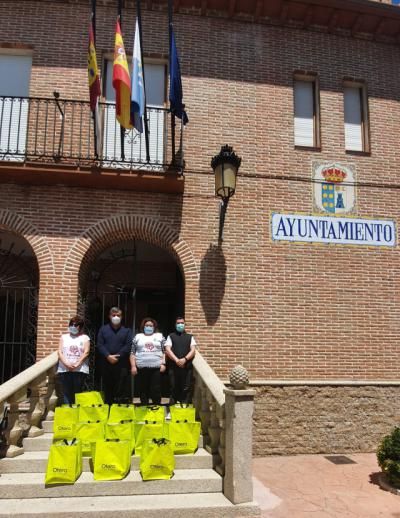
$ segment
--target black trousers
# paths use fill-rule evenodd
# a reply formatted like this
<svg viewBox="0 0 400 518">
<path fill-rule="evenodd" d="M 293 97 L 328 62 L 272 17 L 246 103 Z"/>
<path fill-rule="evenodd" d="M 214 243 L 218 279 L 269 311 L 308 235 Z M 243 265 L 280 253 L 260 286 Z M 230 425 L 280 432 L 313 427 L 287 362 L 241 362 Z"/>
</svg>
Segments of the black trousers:
<svg viewBox="0 0 400 518">
<path fill-rule="evenodd" d="M 152 403 L 157 405 L 161 403 L 161 377 L 160 368 L 138 368 L 135 378 L 137 388 L 137 392 L 139 396 L 141 404 L 145 405 L 149 404 L 149 400 L 151 399 Z"/>
<path fill-rule="evenodd" d="M 87 374 L 80 372 L 64 372 L 58 374 L 61 382 L 63 393 L 64 404 L 75 404 L 75 394 L 82 392 L 85 380 L 87 378 Z"/>
<path fill-rule="evenodd" d="M 173 404 L 177 402 L 186 403 L 191 403 L 193 395 L 193 367 L 191 366 L 187 368 L 181 368 L 175 365 L 170 365 L 168 369 L 169 379 L 171 392 L 170 403 Z"/>
<path fill-rule="evenodd" d="M 103 360 L 102 367 L 102 377 L 105 399 L 105 403 L 110 405 L 114 403 L 131 403 L 132 401 L 130 390 L 129 375 L 130 371 L 125 363 L 110 364 L 107 360 Z"/>
</svg>

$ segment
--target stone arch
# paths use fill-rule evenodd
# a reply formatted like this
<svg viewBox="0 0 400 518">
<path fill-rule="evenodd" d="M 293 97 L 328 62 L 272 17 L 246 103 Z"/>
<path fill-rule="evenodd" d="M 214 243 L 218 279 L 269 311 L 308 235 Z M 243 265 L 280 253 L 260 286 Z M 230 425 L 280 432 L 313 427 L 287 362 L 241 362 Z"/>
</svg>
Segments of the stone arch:
<svg viewBox="0 0 400 518">
<path fill-rule="evenodd" d="M 80 285 L 85 275 L 88 267 L 93 259 L 102 251 L 120 241 L 132 238 L 142 240 L 166 250 L 174 256 L 182 272 L 185 283 L 189 281 L 199 281 L 199 270 L 191 250 L 187 243 L 179 238 L 179 236 L 171 227 L 157 219 L 133 215 L 120 215 L 102 220 L 89 228 L 77 238 L 66 259 L 64 266 L 63 277 L 68 271 L 68 275 L 74 274 L 79 277 Z"/>
<path fill-rule="evenodd" d="M 34 251 L 38 265 L 39 272 L 47 271 L 50 275 L 55 273 L 53 257 L 49 247 L 45 239 L 40 234 L 37 228 L 25 219 L 17 214 L 6 209 L 0 209 L 0 228 L 13 232 L 22 236 L 27 241 Z"/>
</svg>

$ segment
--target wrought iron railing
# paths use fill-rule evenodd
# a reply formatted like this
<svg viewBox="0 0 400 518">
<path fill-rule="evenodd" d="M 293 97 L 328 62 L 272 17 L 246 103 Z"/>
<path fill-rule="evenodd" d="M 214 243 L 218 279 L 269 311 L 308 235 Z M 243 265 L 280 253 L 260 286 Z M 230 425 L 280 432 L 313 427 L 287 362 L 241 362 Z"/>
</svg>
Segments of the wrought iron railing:
<svg viewBox="0 0 400 518">
<path fill-rule="evenodd" d="M 52 162 L 79 166 L 95 164 L 99 167 L 131 170 L 148 169 L 162 172 L 171 167 L 182 170 L 183 166 L 182 140 L 177 127 L 177 151 L 172 149 L 173 144 L 168 135 L 170 124 L 170 114 L 166 108 L 147 106 L 147 116 L 149 131 L 149 161 L 146 155 L 145 135 L 133 129 L 125 132 L 122 148 L 120 127 L 116 119 L 115 103 L 99 103 L 99 135 L 97 139 L 97 155 L 95 151 L 94 124 L 92 113 L 88 102 L 62 99 L 55 93 L 54 98 L 0 96 L 0 160 L 23 162 L 30 161 Z"/>
</svg>

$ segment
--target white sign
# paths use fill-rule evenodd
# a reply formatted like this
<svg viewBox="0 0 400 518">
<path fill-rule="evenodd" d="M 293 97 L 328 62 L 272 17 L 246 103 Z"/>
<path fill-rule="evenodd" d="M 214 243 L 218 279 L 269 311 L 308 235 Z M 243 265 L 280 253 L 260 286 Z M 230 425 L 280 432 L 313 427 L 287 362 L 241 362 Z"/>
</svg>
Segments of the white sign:
<svg viewBox="0 0 400 518">
<path fill-rule="evenodd" d="M 271 221 L 271 234 L 273 240 L 303 242 L 310 242 L 344 244 L 366 245 L 371 246 L 385 246 L 392 247 L 396 246 L 396 229 L 395 222 L 391 220 L 373 220 L 338 217 L 285 214 L 273 213 Z"/>
</svg>

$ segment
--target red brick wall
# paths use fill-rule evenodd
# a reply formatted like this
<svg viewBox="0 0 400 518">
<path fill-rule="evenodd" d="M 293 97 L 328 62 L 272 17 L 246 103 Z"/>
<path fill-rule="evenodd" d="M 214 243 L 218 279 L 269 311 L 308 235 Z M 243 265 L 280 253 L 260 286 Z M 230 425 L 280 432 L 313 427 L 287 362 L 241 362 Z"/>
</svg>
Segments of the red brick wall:
<svg viewBox="0 0 400 518">
<path fill-rule="evenodd" d="M 40 299 L 38 336 L 39 358 L 55 348 L 60 332 L 77 306 L 79 268 L 86 254 L 123 239 L 141 236 L 174 252 L 182 265 L 186 286 L 186 317 L 206 357 L 223 377 L 238 362 L 249 368 L 253 379 L 277 378 L 288 379 L 326 378 L 391 379 L 398 377 L 399 350 L 398 339 L 400 318 L 398 248 L 385 250 L 368 247 L 324 246 L 272 243 L 270 233 L 271 211 L 312 213 L 311 169 L 313 160 L 336 160 L 356 167 L 358 217 L 399 219 L 398 144 L 400 109 L 398 93 L 399 47 L 320 32 L 185 15 L 174 16 L 183 76 L 184 96 L 190 119 L 185 135 L 186 178 L 184 195 L 117 191 L 102 191 L 94 189 L 0 185 L 0 206 L 8 210 L 0 220 L 8 228 L 18 227 L 29 240 L 38 256 L 40 271 Z M 20 42 L 34 46 L 31 95 L 47 96 L 58 89 L 63 97 L 87 99 L 86 70 L 87 5 L 78 3 L 2 1 L 0 5 L 2 16 L 0 42 Z M 318 73 L 321 87 L 321 152 L 294 149 L 292 80 L 295 69 Z M 345 154 L 344 141 L 342 84 L 344 76 L 367 80 L 371 126 L 371 156 Z M 243 158 L 237 191 L 229 206 L 222 249 L 216 246 L 218 230 L 218 201 L 214 198 L 210 159 L 227 142 Z M 167 52 L 167 14 L 145 11 L 143 19 L 145 53 L 163 55 Z M 99 53 L 113 50 L 114 9 L 99 6 L 97 34 Z M 131 50 L 135 12 L 124 10 L 125 45 Z M 118 216 L 116 223 L 100 223 Z"/>
</svg>

